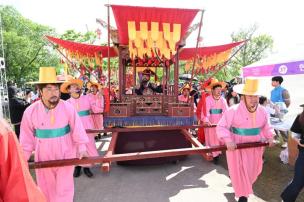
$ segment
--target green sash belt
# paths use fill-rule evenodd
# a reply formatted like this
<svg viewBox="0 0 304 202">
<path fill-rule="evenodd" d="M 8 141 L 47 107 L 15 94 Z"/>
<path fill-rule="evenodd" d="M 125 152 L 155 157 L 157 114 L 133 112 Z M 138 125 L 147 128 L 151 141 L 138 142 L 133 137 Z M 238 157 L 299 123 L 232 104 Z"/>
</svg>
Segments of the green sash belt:
<svg viewBox="0 0 304 202">
<path fill-rule="evenodd" d="M 79 111 L 78 114 L 80 117 L 85 116 L 91 115 L 90 114 L 90 110 L 82 110 L 84 111 Z"/>
<path fill-rule="evenodd" d="M 210 114 L 221 114 L 222 113 L 222 109 L 210 109 Z"/>
<path fill-rule="evenodd" d="M 41 138 L 51 138 L 60 137 L 65 135 L 70 132 L 70 127 L 71 126 L 67 125 L 66 126 L 62 128 L 50 129 L 36 129 L 35 132 L 36 137 Z"/>
<path fill-rule="evenodd" d="M 259 134 L 261 130 L 260 128 L 238 128 L 232 127 L 231 130 L 233 133 L 238 135 L 245 136 L 254 136 L 259 135 Z"/>
</svg>

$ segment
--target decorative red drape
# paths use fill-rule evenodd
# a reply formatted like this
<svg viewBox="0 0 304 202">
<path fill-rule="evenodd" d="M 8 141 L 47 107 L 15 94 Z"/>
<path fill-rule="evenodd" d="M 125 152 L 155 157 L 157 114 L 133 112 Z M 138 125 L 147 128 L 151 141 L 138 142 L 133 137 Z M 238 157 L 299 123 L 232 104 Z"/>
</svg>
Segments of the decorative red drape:
<svg viewBox="0 0 304 202">
<path fill-rule="evenodd" d="M 226 51 L 235 47 L 245 42 L 246 41 L 239 41 L 241 42 L 236 42 L 228 44 L 216 46 L 203 47 L 199 48 L 197 54 L 200 56 L 207 56 L 220 53 Z M 197 48 L 186 48 L 182 49 L 179 55 L 179 59 L 182 60 L 188 60 L 192 59 L 195 55 L 195 49 Z"/>
<path fill-rule="evenodd" d="M 139 30 L 139 22 L 148 22 L 148 30 L 152 29 L 149 22 L 159 22 L 159 30 L 162 31 L 162 23 L 170 23 L 172 27 L 173 23 L 181 24 L 181 39 L 188 29 L 189 26 L 193 20 L 199 10 L 197 9 L 185 9 L 167 8 L 145 7 L 131 6 L 111 5 L 113 11 L 116 24 L 118 31 L 119 40 L 120 44 L 127 45 L 129 41 L 128 34 L 128 21 L 136 21 L 136 29 Z M 172 31 L 173 27 L 170 28 Z"/>
<path fill-rule="evenodd" d="M 1 122 L 0 129 L 0 167 L 0 201 L 14 202 L 21 201 L 42 202 L 46 201 L 45 197 L 41 191 L 37 186 L 33 180 L 28 169 L 27 161 L 26 163 L 23 152 L 20 146 L 15 134 L 12 132 L 6 132 L 2 123 Z"/>
<path fill-rule="evenodd" d="M 108 57 L 108 46 L 101 46 L 85 44 L 71 41 L 67 40 L 64 40 L 57 38 L 49 36 L 46 36 L 47 39 L 52 42 L 68 50 L 73 52 L 77 52 L 94 58 L 95 54 L 99 54 L 101 53 L 103 58 Z M 110 53 L 109 57 L 117 57 L 118 55 L 112 46 L 111 48 L 110 46 Z"/>
</svg>

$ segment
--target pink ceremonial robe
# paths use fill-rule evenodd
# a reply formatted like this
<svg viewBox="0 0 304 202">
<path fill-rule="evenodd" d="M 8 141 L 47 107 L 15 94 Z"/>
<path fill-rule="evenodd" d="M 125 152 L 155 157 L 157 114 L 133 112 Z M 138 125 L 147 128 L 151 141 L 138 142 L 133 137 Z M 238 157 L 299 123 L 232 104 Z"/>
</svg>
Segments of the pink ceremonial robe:
<svg viewBox="0 0 304 202">
<path fill-rule="evenodd" d="M 98 108 L 97 111 L 104 112 L 104 98 L 102 95 L 101 97 L 97 94 L 95 95 L 91 93 L 88 95 L 90 99 L 90 102 L 95 102 Z M 96 129 L 102 129 L 104 128 L 103 123 L 103 115 L 101 114 L 92 114 L 92 117 L 95 130 Z"/>
<path fill-rule="evenodd" d="M 232 106 L 226 111 L 221 119 L 218 124 L 217 129 L 216 127 L 218 137 L 221 141 L 228 142 L 233 142 L 237 144 L 241 143 L 254 142 L 258 142 L 264 139 L 268 139 L 272 138 L 273 134 L 273 130 L 268 122 L 267 113 L 263 107 L 259 105 L 255 113 L 249 113 L 243 100 L 240 104 Z M 247 197 L 253 193 L 252 186 L 255 181 L 262 170 L 263 162 L 262 155 L 263 157 L 264 147 L 259 147 L 255 148 L 242 149 L 233 151 L 227 151 L 226 153 L 229 173 L 236 197 L 240 197 L 243 196 Z M 255 135 L 242 135 L 232 132 L 232 128 L 250 129 L 255 128 L 259 128 L 260 130 L 259 134 Z"/>
<path fill-rule="evenodd" d="M 85 145 L 88 141 L 88 139 L 80 119 L 74 107 L 70 104 L 62 100 L 60 100 L 57 106 L 51 110 L 46 109 L 41 100 L 39 100 L 28 107 L 25 111 L 21 123 L 20 140 L 21 146 L 23 149 L 25 157 L 28 161 L 32 152 L 35 151 L 35 162 L 42 161 L 76 158 L 77 156 L 77 152 L 83 152 L 87 150 Z M 36 169 L 36 173 L 37 183 L 49 202 L 72 202 L 74 194 L 74 185 L 73 174 L 74 166 L 68 166 L 64 167 Z M 43 130 L 50 130 L 54 131 L 59 128 L 64 128 L 69 125 L 70 131 L 65 132 L 63 136 L 55 137 L 38 137 L 37 132 Z M 49 132 L 43 135 L 51 135 L 51 133 Z"/>
<path fill-rule="evenodd" d="M 228 107 L 226 101 L 223 97 L 220 97 L 219 100 L 215 100 L 212 95 L 211 95 L 206 98 L 206 115 L 202 114 L 201 120 L 205 122 L 209 122 L 212 124 L 218 124 L 218 123 L 221 118 L 223 114 L 227 109 Z M 216 133 L 216 128 L 214 127 L 212 128 L 206 128 L 204 129 L 205 133 L 205 138 L 206 146 L 217 146 L 222 144 L 219 140 Z M 215 157 L 221 154 L 220 150 L 217 152 L 212 152 L 213 157 Z M 220 112 L 217 111 L 222 111 Z"/>
<path fill-rule="evenodd" d="M 186 97 L 183 95 L 179 95 L 178 97 L 178 101 L 181 102 L 187 103 L 188 102 L 189 98 L 187 95 Z"/>
<path fill-rule="evenodd" d="M 87 111 L 95 113 L 103 112 L 103 108 L 101 104 L 101 100 L 91 99 L 89 95 L 82 95 L 77 99 L 71 98 L 66 101 L 70 103 L 74 106 L 74 107 L 80 116 L 80 118 L 85 129 L 93 129 L 95 128 L 93 120 L 91 114 L 85 115 L 81 115 L 81 112 Z M 86 145 L 89 156 L 99 156 L 98 152 L 96 148 L 95 141 L 94 136 L 95 138 L 95 134 L 87 134 L 89 141 L 87 145 Z"/>
</svg>

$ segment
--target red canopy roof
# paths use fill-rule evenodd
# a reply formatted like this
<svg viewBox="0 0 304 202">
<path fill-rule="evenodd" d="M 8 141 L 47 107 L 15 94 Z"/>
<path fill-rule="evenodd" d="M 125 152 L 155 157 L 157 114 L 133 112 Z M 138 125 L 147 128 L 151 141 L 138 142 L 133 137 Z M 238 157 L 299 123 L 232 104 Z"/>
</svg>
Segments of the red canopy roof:
<svg viewBox="0 0 304 202">
<path fill-rule="evenodd" d="M 240 41 L 242 42 L 238 42 L 222 45 L 216 46 L 204 47 L 198 48 L 198 50 L 197 54 L 202 57 L 204 56 L 208 56 L 226 51 L 235 47 L 246 41 Z M 179 55 L 179 59 L 182 60 L 187 60 L 192 59 L 195 55 L 195 49 L 197 48 L 186 48 L 182 49 Z"/>
<path fill-rule="evenodd" d="M 136 29 L 139 30 L 139 22 L 148 22 L 148 30 L 150 30 L 150 22 L 158 22 L 160 25 L 158 30 L 162 31 L 161 23 L 170 23 L 172 27 L 174 22 L 176 24 L 181 24 L 181 38 L 183 37 L 194 18 L 199 10 L 200 9 L 187 9 L 167 8 L 145 7 L 131 6 L 111 5 L 114 15 L 118 32 L 119 44 L 127 45 L 129 41 L 128 36 L 128 21 L 135 21 L 136 25 Z M 172 31 L 173 27 L 170 28 Z"/>
<path fill-rule="evenodd" d="M 108 46 L 101 46 L 85 44 L 71 41 L 67 40 L 64 40 L 57 38 L 49 36 L 46 36 L 48 40 L 66 49 L 73 52 L 78 52 L 84 55 L 90 56 L 91 57 L 95 57 L 95 54 L 102 54 L 102 57 L 108 57 Z M 110 53 L 109 57 L 117 57 L 117 54 L 113 47 L 110 47 Z"/>
</svg>

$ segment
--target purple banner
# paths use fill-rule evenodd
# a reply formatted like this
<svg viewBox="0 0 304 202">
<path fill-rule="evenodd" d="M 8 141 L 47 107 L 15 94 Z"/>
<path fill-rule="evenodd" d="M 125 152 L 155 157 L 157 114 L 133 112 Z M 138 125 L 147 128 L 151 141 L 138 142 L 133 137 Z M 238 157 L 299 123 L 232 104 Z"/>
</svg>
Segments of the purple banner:
<svg viewBox="0 0 304 202">
<path fill-rule="evenodd" d="M 272 75 L 289 75 L 300 74 L 304 74 L 304 61 L 300 61 L 296 62 L 292 62 L 288 63 L 276 64 L 272 72 Z"/>
<path fill-rule="evenodd" d="M 283 75 L 287 75 L 304 74 L 304 61 L 295 61 L 297 62 L 282 63 L 270 65 L 266 65 L 254 67 L 245 67 L 241 70 L 243 70 L 243 76 L 245 77 L 252 76 L 256 77 L 263 76 L 270 76 Z"/>
</svg>

